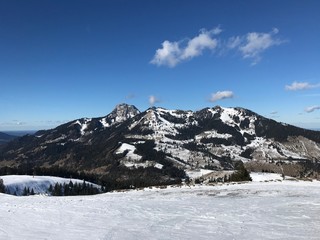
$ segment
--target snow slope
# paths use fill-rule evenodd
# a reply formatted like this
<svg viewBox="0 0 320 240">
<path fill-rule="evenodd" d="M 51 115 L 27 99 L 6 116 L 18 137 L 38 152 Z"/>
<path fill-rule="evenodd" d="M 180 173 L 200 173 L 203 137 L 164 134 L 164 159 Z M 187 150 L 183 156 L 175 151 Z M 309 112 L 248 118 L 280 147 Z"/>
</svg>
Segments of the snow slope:
<svg viewBox="0 0 320 240">
<path fill-rule="evenodd" d="M 320 182 L 310 182 L 284 181 L 282 182 L 254 182 L 246 184 L 241 184 L 214 186 L 203 186 L 161 189 L 147 189 L 143 191 L 137 191 L 110 193 L 92 196 L 60 197 L 35 196 L 21 197 L 0 194 L 0 239 L 50 239 L 122 239 L 217 239 L 221 240 L 242 239 L 305 239 L 312 240 L 319 239 L 320 233 Z"/>
<path fill-rule="evenodd" d="M 25 187 L 30 189 L 29 190 L 33 189 L 35 194 L 46 194 L 48 189 L 50 185 L 54 186 L 57 182 L 63 185 L 64 183 L 68 184 L 71 180 L 74 183 L 83 183 L 83 180 L 76 179 L 55 177 L 49 176 L 40 176 L 18 175 L 7 175 L 5 176 L 0 176 L 1 179 L 3 179 L 4 184 L 6 187 L 10 192 L 12 194 L 16 193 L 17 196 L 21 196 L 23 193 Z M 98 188 L 99 188 L 99 186 L 95 184 L 92 184 Z"/>
<path fill-rule="evenodd" d="M 273 173 L 254 172 L 251 172 L 250 175 L 252 179 L 253 182 L 257 182 L 270 181 L 281 181 L 283 180 L 283 176 L 282 178 L 281 174 Z M 287 180 L 290 177 L 286 177 Z"/>
</svg>

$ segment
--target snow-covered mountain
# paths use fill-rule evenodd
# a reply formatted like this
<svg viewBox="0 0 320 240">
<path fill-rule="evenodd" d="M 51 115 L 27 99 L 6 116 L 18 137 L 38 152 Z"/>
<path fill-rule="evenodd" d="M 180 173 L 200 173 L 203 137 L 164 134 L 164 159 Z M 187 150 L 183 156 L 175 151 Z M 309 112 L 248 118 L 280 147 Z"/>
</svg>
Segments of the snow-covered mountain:
<svg viewBox="0 0 320 240">
<path fill-rule="evenodd" d="M 319 171 L 318 159 L 320 159 L 320 136 L 319 132 L 299 128 L 266 118 L 249 110 L 241 108 L 225 108 L 221 107 L 207 108 L 197 111 L 168 110 L 163 108 L 150 108 L 142 112 L 132 105 L 120 104 L 107 116 L 99 118 L 83 118 L 62 125 L 52 130 L 40 131 L 33 136 L 24 136 L 6 145 L 0 152 L 0 167 L 9 166 L 27 170 L 37 167 L 49 168 L 54 166 L 75 171 L 82 171 L 93 174 L 109 175 L 121 166 L 122 178 L 128 177 L 128 169 L 137 169 L 149 171 L 150 175 L 160 179 L 159 176 L 167 176 L 166 180 L 181 176 L 176 169 L 194 169 L 203 168 L 220 170 L 225 169 L 229 170 L 233 168 L 235 161 L 242 161 L 252 168 L 264 169 L 266 164 L 272 164 L 274 168 L 264 170 L 275 171 L 286 171 L 292 175 L 297 175 L 303 172 L 313 173 Z M 252 162 L 260 164 L 251 165 Z"/>
</svg>

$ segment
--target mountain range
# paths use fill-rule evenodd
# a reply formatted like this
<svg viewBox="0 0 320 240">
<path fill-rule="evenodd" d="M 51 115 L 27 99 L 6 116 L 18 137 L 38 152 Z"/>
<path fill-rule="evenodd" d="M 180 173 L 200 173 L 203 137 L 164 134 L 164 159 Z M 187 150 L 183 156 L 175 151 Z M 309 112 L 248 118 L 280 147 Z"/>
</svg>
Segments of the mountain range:
<svg viewBox="0 0 320 240">
<path fill-rule="evenodd" d="M 16 139 L 3 146 L 0 150 L 0 169 L 17 169 L 22 172 L 57 168 L 79 173 L 91 174 L 109 179 L 113 178 L 119 182 L 126 180 L 128 185 L 133 176 L 138 179 L 146 178 L 159 183 L 175 181 L 184 177 L 183 171 L 190 169 L 233 170 L 235 162 L 242 161 L 250 170 L 271 171 L 297 176 L 311 175 L 317 177 L 319 172 L 320 146 L 320 133 L 271 120 L 244 108 L 226 108 L 218 106 L 197 111 L 169 110 L 158 107 L 153 107 L 141 112 L 134 105 L 120 104 L 110 114 L 99 118 L 81 118 L 59 126 L 54 129 L 38 131 L 33 135 L 27 135 Z"/>
</svg>

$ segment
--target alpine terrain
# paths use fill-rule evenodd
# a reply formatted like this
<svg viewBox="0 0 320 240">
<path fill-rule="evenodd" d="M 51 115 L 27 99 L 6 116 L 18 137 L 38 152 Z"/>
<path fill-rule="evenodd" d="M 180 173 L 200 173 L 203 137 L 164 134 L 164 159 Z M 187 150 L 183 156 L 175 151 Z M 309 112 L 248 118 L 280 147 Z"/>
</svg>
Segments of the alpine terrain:
<svg viewBox="0 0 320 240">
<path fill-rule="evenodd" d="M 132 186 L 142 186 L 175 183 L 186 177 L 185 171 L 201 169 L 218 170 L 233 170 L 236 162 L 242 161 L 246 167 L 252 171 L 263 171 L 276 172 L 297 177 L 318 177 L 320 153 L 320 135 L 318 131 L 308 130 L 277 122 L 259 115 L 249 110 L 241 108 L 225 108 L 217 106 L 196 111 L 170 110 L 153 107 L 141 112 L 134 105 L 120 104 L 108 115 L 100 118 L 84 118 L 72 121 L 50 130 L 39 131 L 33 135 L 27 135 L 12 141 L 3 146 L 0 151 L 0 174 L 45 174 L 83 176 L 109 184 L 110 188 L 124 188 Z"/>
</svg>

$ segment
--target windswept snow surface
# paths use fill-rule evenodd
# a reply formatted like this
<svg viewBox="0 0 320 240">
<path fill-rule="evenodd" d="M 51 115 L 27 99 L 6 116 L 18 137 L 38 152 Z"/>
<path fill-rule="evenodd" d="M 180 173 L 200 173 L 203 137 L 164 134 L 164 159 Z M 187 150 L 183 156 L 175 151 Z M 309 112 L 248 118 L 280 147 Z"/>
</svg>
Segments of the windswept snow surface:
<svg viewBox="0 0 320 240">
<path fill-rule="evenodd" d="M 123 240 L 130 239 L 217 239 L 221 240 L 238 239 L 319 239 L 320 233 L 320 182 L 310 182 L 284 181 L 282 182 L 255 182 L 243 184 L 212 186 L 202 186 L 161 189 L 147 189 L 143 191 L 137 191 L 110 193 L 93 196 L 59 197 L 34 196 L 22 197 L 0 194 L 0 239 L 33 239 L 119 239 Z"/>
</svg>

